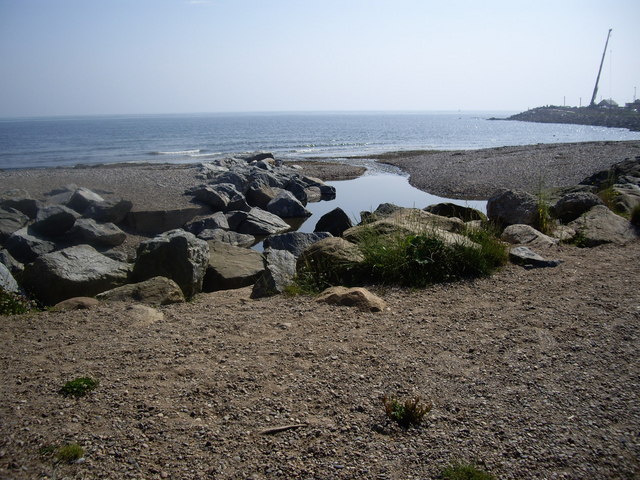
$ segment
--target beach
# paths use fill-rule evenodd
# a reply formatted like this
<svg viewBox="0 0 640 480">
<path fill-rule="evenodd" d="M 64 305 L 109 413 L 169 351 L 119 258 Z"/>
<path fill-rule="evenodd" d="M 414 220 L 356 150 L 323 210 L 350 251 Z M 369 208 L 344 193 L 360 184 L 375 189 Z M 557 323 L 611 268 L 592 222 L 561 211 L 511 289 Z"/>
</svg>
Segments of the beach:
<svg viewBox="0 0 640 480">
<path fill-rule="evenodd" d="M 502 479 L 636 478 L 640 473 L 639 352 L 640 292 L 637 286 L 639 241 L 622 246 L 605 245 L 589 249 L 563 244 L 543 249 L 543 256 L 563 261 L 557 268 L 529 269 L 510 264 L 488 278 L 432 286 L 421 290 L 378 286 L 370 289 L 387 302 L 388 308 L 377 314 L 317 303 L 312 296 L 280 296 L 251 300 L 251 288 L 200 294 L 187 303 L 152 307 L 107 301 L 91 309 L 62 312 L 49 311 L 0 318 L 0 478 L 263 479 L 283 478 L 388 480 L 437 478 L 444 467 L 457 462 L 470 462 Z M 407 171 L 414 186 L 439 195 L 460 198 L 486 198 L 503 188 L 539 189 L 541 173 L 548 187 L 568 186 L 627 157 L 640 155 L 640 142 L 541 145 L 454 152 L 388 154 L 378 157 Z M 139 165 L 0 171 L 1 190 L 24 189 L 36 197 L 70 183 L 91 188 L 104 195 L 131 199 L 135 208 L 173 208 L 189 200 L 181 193 L 195 182 L 202 183 L 194 166 Z M 382 396 L 419 399 L 433 406 L 422 425 L 404 429 L 385 419 Z M 333 181 L 363 173 L 349 165 L 299 162 L 304 173 Z M 57 393 L 65 381 L 84 376 L 99 379 L 99 388 L 77 401 Z M 74 442 L 85 450 L 81 463 L 57 463 L 51 453 L 55 447 Z"/>
</svg>

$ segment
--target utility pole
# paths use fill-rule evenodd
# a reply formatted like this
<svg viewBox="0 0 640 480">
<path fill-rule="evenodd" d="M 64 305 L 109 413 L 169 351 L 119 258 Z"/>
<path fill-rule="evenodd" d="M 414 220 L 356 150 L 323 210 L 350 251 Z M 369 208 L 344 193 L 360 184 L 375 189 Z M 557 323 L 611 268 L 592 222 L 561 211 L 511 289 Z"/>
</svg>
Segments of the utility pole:
<svg viewBox="0 0 640 480">
<path fill-rule="evenodd" d="M 590 104 L 591 107 L 595 106 L 595 102 L 597 94 L 598 89 L 598 85 L 605 57 L 609 39 L 612 31 L 612 29 L 609 29 L 601 61 L 596 81 L 593 93 Z"/>
</svg>

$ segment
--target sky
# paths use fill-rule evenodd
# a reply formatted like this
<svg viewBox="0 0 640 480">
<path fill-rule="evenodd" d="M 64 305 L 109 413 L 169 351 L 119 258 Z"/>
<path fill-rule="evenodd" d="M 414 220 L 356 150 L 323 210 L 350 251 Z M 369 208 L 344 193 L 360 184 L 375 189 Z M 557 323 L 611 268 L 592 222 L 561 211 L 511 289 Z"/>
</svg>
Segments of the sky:
<svg viewBox="0 0 640 480">
<path fill-rule="evenodd" d="M 613 29 L 602 73 L 598 98 L 612 98 L 620 103 L 633 101 L 635 88 L 640 86 L 640 2 L 636 0 L 436 0 L 0 0 L 0 117 L 70 115 L 301 111 L 519 111 L 543 105 L 584 105 L 589 104 L 609 27 Z"/>
</svg>

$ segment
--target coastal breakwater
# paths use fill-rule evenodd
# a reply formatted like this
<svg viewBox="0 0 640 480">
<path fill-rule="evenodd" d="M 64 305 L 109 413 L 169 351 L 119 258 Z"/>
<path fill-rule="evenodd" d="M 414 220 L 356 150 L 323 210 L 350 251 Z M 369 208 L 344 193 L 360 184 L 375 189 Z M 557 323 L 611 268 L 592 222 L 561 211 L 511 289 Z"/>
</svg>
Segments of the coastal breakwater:
<svg viewBox="0 0 640 480">
<path fill-rule="evenodd" d="M 507 120 L 514 120 L 541 123 L 554 123 L 587 125 L 608 127 L 615 128 L 624 128 L 634 131 L 640 131 L 640 113 L 634 110 L 621 108 L 577 107 L 544 106 L 536 108 L 508 117 Z"/>
</svg>

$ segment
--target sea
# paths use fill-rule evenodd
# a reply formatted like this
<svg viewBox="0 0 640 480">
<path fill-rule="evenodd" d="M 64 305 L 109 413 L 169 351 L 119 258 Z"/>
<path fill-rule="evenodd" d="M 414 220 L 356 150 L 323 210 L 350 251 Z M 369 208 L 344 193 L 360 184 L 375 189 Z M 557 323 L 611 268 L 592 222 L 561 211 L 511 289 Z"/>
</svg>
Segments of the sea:
<svg viewBox="0 0 640 480">
<path fill-rule="evenodd" d="M 415 150 L 456 150 L 532 144 L 610 140 L 640 140 L 640 132 L 591 126 L 530 123 L 526 122 L 489 120 L 493 118 L 505 118 L 514 112 L 457 112 L 367 113 L 280 113 L 136 115 L 0 119 L 0 169 L 33 168 L 128 162 L 199 163 L 226 156 L 242 155 L 259 151 L 267 151 L 282 159 L 323 158 L 340 161 L 352 156 L 363 156 L 392 151 Z"/>
</svg>

